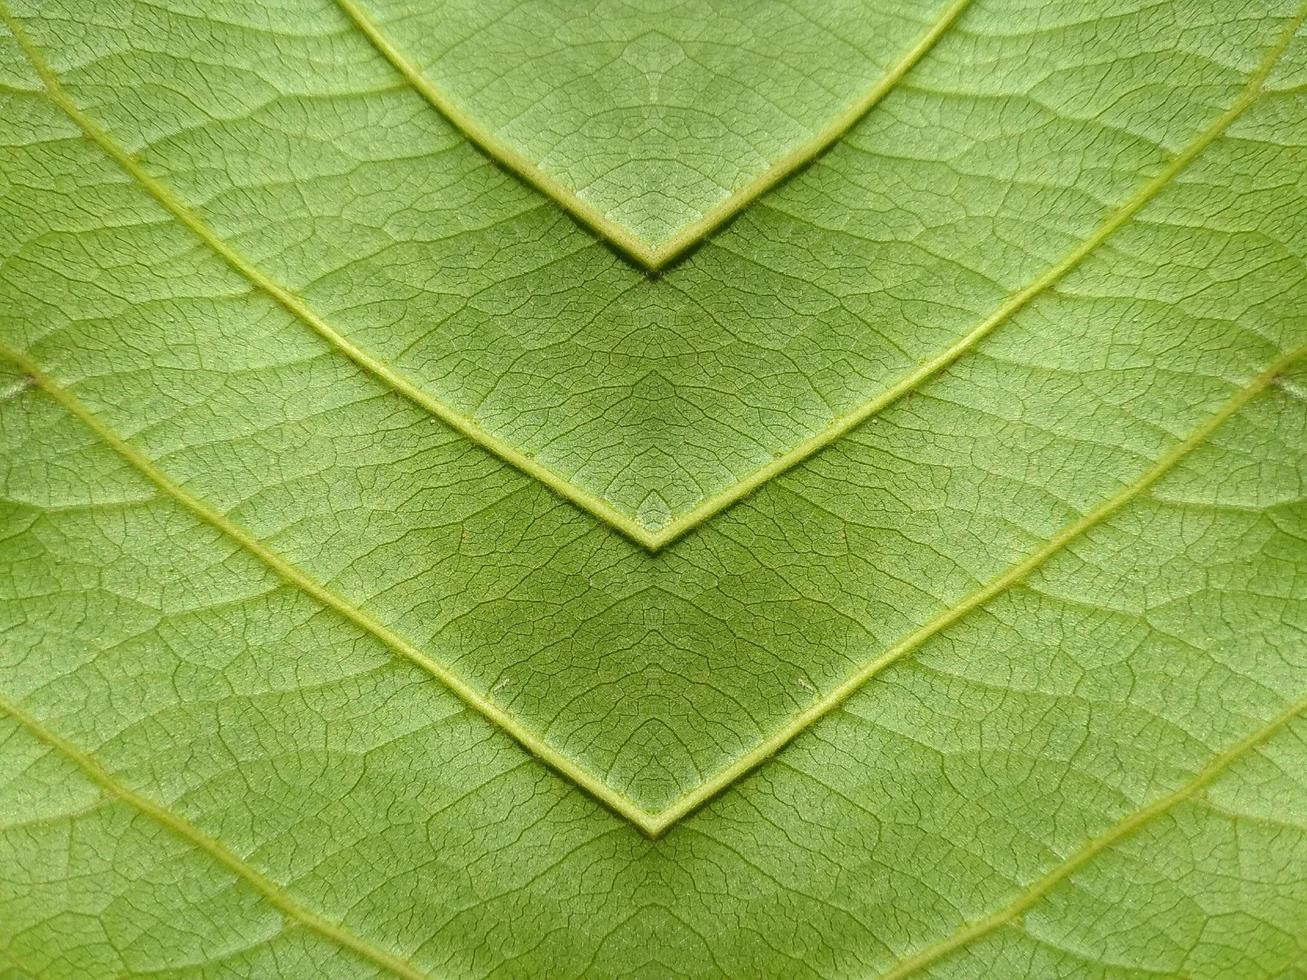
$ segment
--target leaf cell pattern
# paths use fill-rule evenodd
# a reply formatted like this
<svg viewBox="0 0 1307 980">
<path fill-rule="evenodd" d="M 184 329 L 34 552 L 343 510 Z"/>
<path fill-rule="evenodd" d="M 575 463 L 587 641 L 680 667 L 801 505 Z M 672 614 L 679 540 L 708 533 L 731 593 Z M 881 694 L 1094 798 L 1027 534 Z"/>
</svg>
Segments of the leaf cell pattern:
<svg viewBox="0 0 1307 980">
<path fill-rule="evenodd" d="M 0 972 L 24 976 L 1295 976 L 1307 959 L 1307 206 L 1307 7 L 1299 3 L 808 3 L 554 2 L 0 0 Z"/>
</svg>

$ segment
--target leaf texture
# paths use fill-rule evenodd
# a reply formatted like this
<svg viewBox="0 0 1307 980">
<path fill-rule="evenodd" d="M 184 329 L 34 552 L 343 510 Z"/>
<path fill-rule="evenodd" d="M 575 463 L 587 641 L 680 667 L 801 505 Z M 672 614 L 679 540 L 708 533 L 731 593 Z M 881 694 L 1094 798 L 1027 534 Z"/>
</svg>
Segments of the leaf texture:
<svg viewBox="0 0 1307 980">
<path fill-rule="evenodd" d="M 0 969 L 16 977 L 118 976 L 1298 976 L 1307 959 L 1307 79 L 1307 8 L 1295 2 L 821 4 L 264 2 L 2 0 L 0 98 Z"/>
</svg>

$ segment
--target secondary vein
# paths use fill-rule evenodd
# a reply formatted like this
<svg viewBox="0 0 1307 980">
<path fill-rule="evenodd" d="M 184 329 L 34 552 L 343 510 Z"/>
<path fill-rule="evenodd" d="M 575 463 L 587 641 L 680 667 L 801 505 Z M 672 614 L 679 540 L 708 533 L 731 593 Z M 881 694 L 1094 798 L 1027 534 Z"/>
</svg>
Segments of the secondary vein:
<svg viewBox="0 0 1307 980">
<path fill-rule="evenodd" d="M 459 412 L 439 401 L 383 360 L 354 343 L 315 312 L 297 294 L 257 267 L 255 263 L 224 239 L 170 188 L 147 171 L 135 158 L 71 100 L 41 54 L 9 10 L 5 0 L 0 0 L 0 14 L 44 85 L 46 95 L 81 131 L 162 207 L 250 283 L 289 312 L 365 372 L 469 440 L 648 549 L 653 538 L 643 526 L 602 499 L 588 493 Z"/>
<path fill-rule="evenodd" d="M 972 0 L 952 0 L 923 34 L 869 89 L 811 136 L 794 147 L 766 169 L 655 248 L 593 206 L 462 109 L 414 65 L 356 0 L 336 0 L 337 4 L 359 30 L 426 101 L 484 153 L 561 206 L 591 230 L 648 270 L 657 270 L 675 260 L 776 185 L 826 151 L 893 89 L 952 25 Z"/>
<path fill-rule="evenodd" d="M 1242 757 L 1262 745 L 1307 709 L 1307 696 L 1286 708 L 1262 727 L 1250 733 L 1215 756 L 1187 783 L 1132 813 L 1086 843 L 992 914 L 960 928 L 948 937 L 922 949 L 898 963 L 882 976 L 882 980 L 899 980 L 916 973 L 978 939 L 1013 921 L 1097 856 L 1138 831 L 1148 822 L 1195 796 Z"/>
<path fill-rule="evenodd" d="M 915 367 L 874 398 L 846 414 L 835 418 L 827 427 L 728 488 L 704 500 L 689 511 L 672 521 L 656 535 L 652 548 L 660 549 L 845 435 L 945 370 L 1038 296 L 1058 282 L 1149 203 L 1209 145 L 1217 139 L 1257 99 L 1266 80 L 1304 19 L 1304 9 L 1300 9 L 1251 75 L 1236 101 L 1105 219 L 1089 235 L 1062 258 L 1021 289 L 1009 295 L 988 317 L 951 345 Z"/>
<path fill-rule="evenodd" d="M 748 773 L 801 733 L 838 707 L 875 676 L 915 651 L 932 637 L 1023 580 L 1060 551 L 1144 493 L 1192 451 L 1201 446 L 1227 420 L 1307 354 L 1307 343 L 1281 355 L 1215 412 L 1121 490 L 1057 532 L 1039 548 L 884 651 L 744 755 L 657 815 L 654 832 L 661 832 Z"/>
<path fill-rule="evenodd" d="M 705 499 L 655 533 L 638 521 L 566 479 L 436 399 L 372 353 L 354 344 L 310 309 L 302 299 L 264 273 L 226 241 L 68 98 L 54 74 L 1 0 L 0 12 L 43 82 L 49 98 L 94 142 L 168 211 L 260 290 L 266 293 L 363 370 L 473 442 L 539 482 L 647 550 L 657 552 L 867 421 L 951 365 L 1039 294 L 1052 286 L 1147 204 L 1252 103 L 1304 17 L 1301 9 L 1252 75 L 1236 101 L 1058 263 L 1006 299 L 992 314 L 952 345 L 917 366 L 883 392 L 731 486 Z M 919 42 L 864 100 L 868 111 L 956 19 L 965 2 L 954 3 Z M 443 97 L 393 47 L 353 0 L 338 0 L 343 8 L 378 45 L 387 47 L 399 61 L 396 67 L 424 94 L 443 102 Z"/>
<path fill-rule="evenodd" d="M 48 728 L 16 703 L 0 696 L 0 714 L 8 715 L 33 737 L 68 760 L 109 795 L 126 803 L 162 826 L 174 835 L 203 852 L 246 883 L 288 918 L 376 965 L 406 980 L 422 980 L 426 975 L 402 959 L 356 935 L 341 924 L 330 921 L 300 904 L 280 885 L 253 867 L 226 846 L 169 809 L 123 785 L 90 754 Z"/>
<path fill-rule="evenodd" d="M 216 509 L 192 495 L 99 418 L 73 394 L 56 383 L 31 358 L 0 341 L 0 355 L 13 363 L 45 392 L 158 489 L 204 523 L 219 531 L 286 582 L 330 609 L 357 628 L 374 637 L 399 656 L 431 675 L 469 706 L 512 737 L 530 753 L 624 817 L 644 829 L 651 818 L 643 809 L 530 731 L 524 724 L 469 685 L 457 673 L 427 654 L 411 642 L 268 547 L 253 534 Z"/>
<path fill-rule="evenodd" d="M 438 678 L 469 705 L 501 727 L 534 754 L 651 835 L 658 834 L 743 775 L 842 702 L 879 671 L 916 649 L 928 638 L 1024 578 L 1055 553 L 1147 489 L 1305 351 L 1301 347 L 1280 358 L 1213 416 L 1118 494 L 1059 532 L 1042 548 L 896 644 L 756 748 L 660 814 L 647 813 L 532 735 L 512 718 L 407 641 L 270 550 L 241 527 L 185 491 L 98 419 L 69 393 L 56 386 L 28 357 L 0 345 L 0 351 L 29 373 L 38 384 L 173 499 L 247 549 L 275 572 Z M 954 360 L 1044 288 L 1048 287 L 1142 208 L 1252 103 L 1307 12 L 1305 3 L 1256 70 L 1237 101 L 1054 268 L 1016 294 L 958 344 L 923 365 L 843 425 L 841 431 L 808 448 L 806 444 L 762 472 L 755 483 L 702 506 L 718 511 L 853 427 Z M 68 99 L 0 0 L 0 10 L 47 86 L 47 94 L 92 139 L 182 221 L 253 282 L 326 336 L 325 330 L 339 340 L 346 355 L 380 378 L 389 375 L 410 386 L 409 382 L 352 345 L 309 311 L 294 295 L 258 271 L 134 161 Z M 654 541 L 635 523 L 628 531 L 603 514 L 596 514 L 633 538 L 655 550 L 687 530 L 674 524 Z M 592 506 L 560 490 L 565 496 L 594 513 Z M 422 404 L 392 380 L 393 387 Z M 431 400 L 415 388 L 416 397 Z"/>
</svg>

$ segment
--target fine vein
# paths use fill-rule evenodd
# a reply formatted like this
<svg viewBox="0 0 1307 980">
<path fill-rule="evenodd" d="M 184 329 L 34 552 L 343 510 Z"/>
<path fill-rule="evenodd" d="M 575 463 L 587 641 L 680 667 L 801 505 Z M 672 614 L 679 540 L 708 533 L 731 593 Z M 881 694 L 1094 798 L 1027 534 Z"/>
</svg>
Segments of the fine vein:
<svg viewBox="0 0 1307 980">
<path fill-rule="evenodd" d="M 197 518 L 222 533 L 285 581 L 330 609 L 442 683 L 463 702 L 503 730 L 536 757 L 642 829 L 652 819 L 644 810 L 530 731 L 526 726 L 472 687 L 456 673 L 421 650 L 417 646 L 268 547 L 253 534 L 183 488 L 99 418 L 87 406 L 43 372 L 30 358 L 0 342 L 0 356 L 10 360 L 44 391 L 167 496 L 175 501 Z"/>
<path fill-rule="evenodd" d="M 50 396 L 159 489 L 205 523 L 226 535 L 288 583 L 337 613 L 440 681 L 463 701 L 518 741 L 525 749 L 652 837 L 658 836 L 780 750 L 784 745 L 843 703 L 874 676 L 915 651 L 929 639 L 1024 579 L 1067 545 L 1111 516 L 1154 484 L 1246 404 L 1271 385 L 1307 353 L 1307 343 L 1282 355 L 1123 489 L 1056 533 L 1040 548 L 899 641 L 752 749 L 659 813 L 648 812 L 536 736 L 518 720 L 476 691 L 456 674 L 372 616 L 268 548 L 252 534 L 181 487 L 95 415 L 72 394 L 52 381 L 30 358 L 0 342 L 0 355 L 11 361 Z"/>
<path fill-rule="evenodd" d="M 883 670 L 917 650 L 927 640 L 1023 580 L 1061 550 L 1111 516 L 1156 483 L 1182 459 L 1205 442 L 1216 429 L 1307 353 L 1307 344 L 1283 354 L 1246 386 L 1235 393 L 1223 406 L 1121 490 L 1054 534 L 1045 544 L 881 653 L 820 699 L 796 715 L 770 737 L 657 815 L 656 832 L 663 830 L 717 794 L 780 750 L 785 744 L 846 701 L 855 692 Z"/>
<path fill-rule="evenodd" d="M 1301 9 L 1252 75 L 1234 103 L 1096 227 L 1092 233 L 1056 263 L 1018 291 L 1009 295 L 989 316 L 953 344 L 919 365 L 871 400 L 833 421 L 825 428 L 732 486 L 700 502 L 697 506 L 669 523 L 656 537 L 654 546 L 659 549 L 748 495 L 773 478 L 790 469 L 837 440 L 947 368 L 1045 290 L 1049 289 L 1142 209 L 1228 127 L 1259 95 L 1263 85 L 1305 16 Z"/>
<path fill-rule="evenodd" d="M 954 343 L 913 369 L 884 391 L 735 484 L 706 499 L 655 532 L 598 497 L 582 489 L 436 399 L 377 356 L 353 343 L 319 316 L 299 296 L 264 273 L 226 241 L 68 98 L 56 77 L 0 0 L 0 11 L 46 87 L 48 97 L 94 142 L 168 211 L 260 290 L 266 293 L 356 365 L 457 432 L 650 551 L 655 553 L 853 430 L 955 362 L 1040 293 L 1051 287 L 1146 205 L 1253 102 L 1304 16 L 1301 10 L 1252 75 L 1238 99 L 1060 261 L 1002 302 L 987 318 Z M 906 57 L 881 88 L 896 82 L 929 45 L 924 38 L 913 57 Z M 396 51 L 397 66 L 415 87 L 432 88 Z M 350 11 L 370 37 L 377 31 L 351 0 L 338 0 Z M 932 39 L 952 21 L 938 22 L 926 36 Z M 389 43 L 378 33 L 378 45 Z M 431 98 L 443 98 L 433 88 Z"/>
<path fill-rule="evenodd" d="M 878 79 L 875 85 L 846 107 L 817 132 L 791 149 L 765 170 L 655 248 L 594 207 L 461 108 L 424 75 L 355 0 L 336 0 L 337 4 L 364 35 L 426 101 L 484 153 L 561 206 L 583 224 L 639 264 L 653 271 L 675 260 L 762 195 L 828 149 L 876 105 L 929 50 L 956 20 L 972 0 L 952 0 L 910 49 Z"/>
<path fill-rule="evenodd" d="M 172 215 L 260 291 L 269 296 L 357 366 L 458 433 L 544 485 L 644 547 L 653 547 L 653 538 L 643 526 L 602 499 L 584 491 L 523 452 L 435 398 L 383 360 L 352 342 L 309 307 L 302 298 L 267 274 L 222 237 L 168 187 L 148 172 L 134 157 L 70 99 L 46 61 L 9 10 L 4 0 L 0 0 L 0 13 L 42 81 L 48 98 L 77 125 L 82 132 Z"/>
<path fill-rule="evenodd" d="M 2 352 L 157 487 L 202 520 L 231 538 L 289 583 L 306 592 L 441 681 L 470 706 L 502 728 L 535 755 L 651 835 L 658 834 L 746 773 L 841 703 L 878 672 L 914 651 L 927 639 L 1023 579 L 1070 542 L 1085 533 L 1147 489 L 1303 354 L 1303 347 L 1282 356 L 1211 417 L 1120 492 L 1057 533 L 1040 549 L 891 647 L 753 749 L 661 813 L 651 815 L 552 748 L 450 671 L 374 618 L 288 562 L 231 520 L 183 489 L 46 375 L 26 356 L 0 345 Z M 262 273 L 224 241 L 71 103 L 0 0 L 0 10 L 47 86 L 47 95 L 94 141 L 174 215 L 244 275 L 365 369 L 454 427 L 593 513 L 597 511 L 563 480 L 549 473 L 554 482 L 511 458 L 514 454 L 536 469 L 543 469 L 510 447 L 496 448 L 477 436 L 475 424 L 463 419 L 470 432 L 444 417 L 448 411 L 369 354 L 353 346 L 308 309 L 299 298 Z M 1014 296 L 956 345 L 928 362 L 866 408 L 842 421 L 839 432 L 801 447 L 760 473 L 755 483 L 710 508 L 714 512 L 853 427 L 960 356 L 1008 316 L 1056 280 L 1142 208 L 1253 101 L 1305 15 L 1301 8 L 1277 44 L 1269 51 L 1236 102 L 1061 262 Z M 596 514 L 630 537 L 653 548 L 684 532 L 673 525 L 651 544 L 648 533 L 615 510 L 612 515 Z"/>
<path fill-rule="evenodd" d="M 0 696 L 0 714 L 8 715 L 33 737 L 71 762 L 109 795 L 129 805 L 164 827 L 175 836 L 196 847 L 250 886 L 285 916 L 366 960 L 407 980 L 422 980 L 426 975 L 400 958 L 379 948 L 351 932 L 341 924 L 332 922 L 302 906 L 280 885 L 257 870 L 218 840 L 208 835 L 176 813 L 125 786 L 88 753 L 45 726 L 19 705 Z"/>
<path fill-rule="evenodd" d="M 1215 756 L 1187 783 L 1127 816 L 1082 846 L 991 915 L 962 927 L 946 938 L 921 950 L 901 961 L 882 976 L 882 980 L 900 980 L 923 969 L 976 940 L 1012 922 L 1097 856 L 1141 829 L 1143 825 L 1196 795 L 1243 756 L 1261 746 L 1307 709 L 1307 696 L 1290 705 L 1264 726 L 1250 733 Z"/>
</svg>

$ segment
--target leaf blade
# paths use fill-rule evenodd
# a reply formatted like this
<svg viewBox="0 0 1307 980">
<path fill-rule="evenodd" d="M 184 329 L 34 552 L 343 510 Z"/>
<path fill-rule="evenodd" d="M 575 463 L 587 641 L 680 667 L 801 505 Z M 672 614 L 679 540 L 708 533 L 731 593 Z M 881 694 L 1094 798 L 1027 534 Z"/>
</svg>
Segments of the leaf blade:
<svg viewBox="0 0 1307 980">
<path fill-rule="evenodd" d="M 24 371 L 1 367 L 0 689 L 50 732 L 93 751 L 103 770 L 219 842 L 305 907 L 431 975 L 594 974 L 838 975 L 879 973 L 1002 910 L 1053 874 L 1037 903 L 931 965 L 933 974 L 1278 974 L 1301 958 L 1301 724 L 1292 722 L 1188 798 L 1173 795 L 1289 707 L 1302 679 L 1302 365 L 1284 360 L 1298 347 L 1302 39 L 1296 37 L 1255 102 L 1099 250 L 920 390 L 657 555 L 648 555 L 461 438 L 338 356 L 169 219 L 39 99 L 0 30 L 7 183 L 0 185 L 0 331 L 163 473 L 376 620 L 444 658 L 480 690 L 653 811 L 846 680 L 867 655 L 933 620 L 1165 459 L 1173 465 L 1002 593 L 932 635 L 751 774 L 651 842 L 551 772 L 357 624 L 326 613 L 97 442 Z M 0 752 L 0 938 L 6 964 L 34 975 L 364 973 L 366 969 L 278 917 L 57 765 L 6 722 Z M 158 114 L 117 115 L 93 83 L 133 70 L 202 95 L 168 56 L 199 23 L 180 1 L 140 13 L 158 44 L 123 33 L 113 10 L 62 51 L 73 90 L 213 227 L 316 304 L 326 295 L 296 271 L 296 249 L 323 251 L 368 303 L 387 264 L 360 258 L 377 240 L 351 241 L 319 156 L 297 153 L 304 210 L 267 208 L 279 159 L 243 156 L 244 113 L 179 137 L 168 98 L 141 87 Z M 326 96 L 305 140 L 402 108 L 317 4 L 306 4 L 224 50 L 269 70 L 311 65 Z M 1182 33 L 1209 83 L 1154 154 L 1134 154 L 1096 186 L 1109 213 L 1127 176 L 1154 172 L 1221 114 L 1285 22 L 1278 4 L 1261 20 L 1214 8 Z M 862 127 L 816 168 L 779 190 L 652 291 L 629 294 L 637 306 L 731 268 L 720 251 L 775 265 L 775 221 L 810 210 L 839 178 L 883 179 L 889 156 L 855 156 L 870 138 Z M 556 225 L 446 142 L 384 172 L 450 174 L 484 195 L 474 223 L 507 238 Z M 989 2 L 870 126 L 918 150 L 904 123 L 955 65 L 982 63 L 1002 11 Z M 1152 19 L 1098 8 L 1091 21 L 1129 77 L 1155 79 L 1188 60 L 1139 41 Z M 1050 219 L 1058 234 L 1026 237 L 1028 260 L 956 251 L 1003 287 L 1016 271 L 1050 262 L 1077 223 Z M 617 275 L 599 254 L 552 230 L 541 249 L 567 255 L 555 273 Z M 1174 804 L 1067 874 L 1066 858 L 1163 799 Z M 1056 10 L 1028 65 L 1095 37 Z M 844 242 L 836 208 L 815 208 L 802 234 L 809 245 Z M 371 191 L 357 207 L 398 235 L 428 199 L 396 218 Z M 754 331 L 771 312 L 762 293 L 728 322 Z M 1104 160 L 1072 142 L 1041 162 Z M 1018 99 L 993 118 L 1027 133 Z M 186 165 L 187 157 L 232 160 L 231 174 Z M 359 329 L 347 303 L 325 301 L 330 317 Z M 440 320 L 424 297 L 391 305 Z M 1116 124 L 1150 103 L 1138 87 Z M 459 269 L 427 261 L 432 279 L 457 279 Z M 390 322 L 400 344 L 428 329 Z M 509 277 L 499 299 L 542 280 Z M 930 160 L 903 169 L 940 182 Z M 354 73 L 362 93 L 330 82 Z"/>
</svg>

